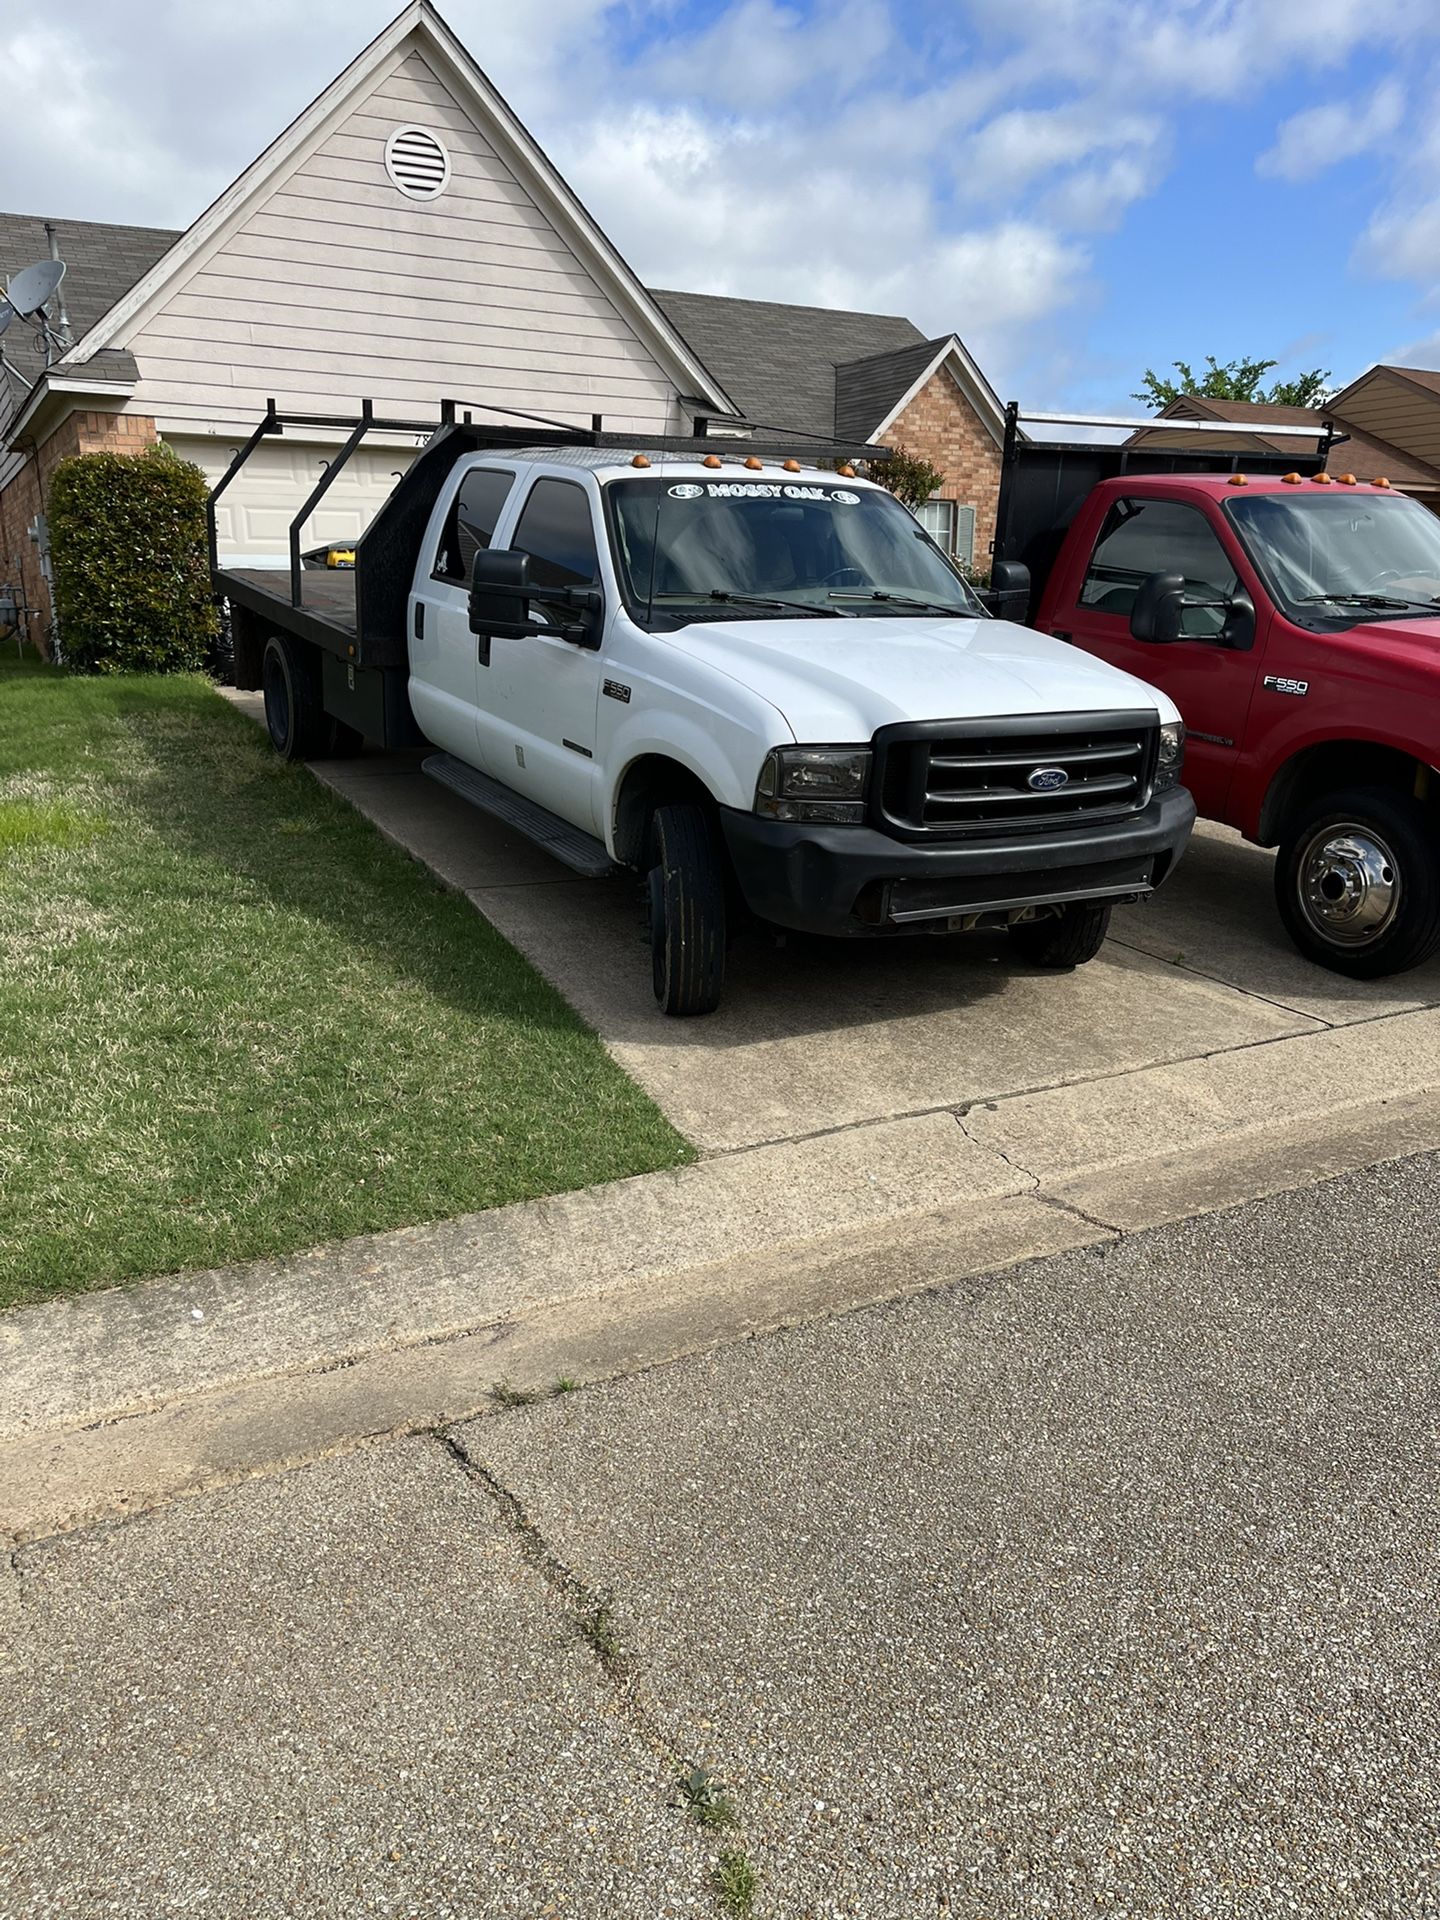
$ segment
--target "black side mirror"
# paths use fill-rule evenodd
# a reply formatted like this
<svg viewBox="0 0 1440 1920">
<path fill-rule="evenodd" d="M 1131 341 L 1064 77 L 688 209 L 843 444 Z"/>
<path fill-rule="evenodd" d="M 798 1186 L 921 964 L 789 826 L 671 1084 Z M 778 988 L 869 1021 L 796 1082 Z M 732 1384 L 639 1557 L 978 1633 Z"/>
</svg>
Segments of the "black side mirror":
<svg viewBox="0 0 1440 1920">
<path fill-rule="evenodd" d="M 997 560 L 992 566 L 989 587 L 982 596 L 985 603 L 997 616 L 1023 622 L 1028 611 L 1031 588 L 1030 570 L 1024 563 Z"/>
<path fill-rule="evenodd" d="M 1184 577 L 1178 573 L 1157 572 L 1145 577 L 1138 590 L 1129 617 L 1130 632 L 1135 639 L 1155 643 L 1168 643 L 1180 640 L 1184 602 Z"/>
<path fill-rule="evenodd" d="M 1253 646 L 1256 632 L 1256 610 L 1251 596 L 1241 587 L 1230 597 L 1225 621 L 1220 638 L 1224 646 L 1238 650 L 1247 650 Z"/>
<path fill-rule="evenodd" d="M 529 578 L 530 558 L 528 553 L 499 549 L 482 549 L 474 556 L 469 599 L 469 623 L 472 633 L 517 637 L 530 632 L 529 605 L 531 591 Z"/>
</svg>

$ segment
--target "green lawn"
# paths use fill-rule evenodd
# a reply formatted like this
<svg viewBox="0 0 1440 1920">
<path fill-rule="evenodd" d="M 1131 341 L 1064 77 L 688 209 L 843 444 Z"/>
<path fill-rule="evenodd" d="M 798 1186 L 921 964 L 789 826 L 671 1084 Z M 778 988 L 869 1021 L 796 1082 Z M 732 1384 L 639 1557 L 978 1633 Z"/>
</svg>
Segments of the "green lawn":
<svg viewBox="0 0 1440 1920">
<path fill-rule="evenodd" d="M 304 771 L 278 762 L 261 733 L 199 678 L 77 678 L 16 659 L 13 645 L 0 649 L 0 1307 L 173 1270 L 292 1250 L 338 1237 L 448 1216 L 686 1161 L 692 1152 L 550 987 L 458 896 L 448 893 Z"/>
</svg>

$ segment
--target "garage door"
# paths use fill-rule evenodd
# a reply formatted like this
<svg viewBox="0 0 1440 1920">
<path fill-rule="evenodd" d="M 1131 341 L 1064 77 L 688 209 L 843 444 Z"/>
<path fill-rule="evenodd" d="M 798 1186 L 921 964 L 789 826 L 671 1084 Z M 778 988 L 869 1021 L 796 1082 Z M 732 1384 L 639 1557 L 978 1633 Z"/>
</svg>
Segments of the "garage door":
<svg viewBox="0 0 1440 1920">
<path fill-rule="evenodd" d="M 284 564 L 288 561 L 288 525 L 336 452 L 334 446 L 287 439 L 259 445 L 217 505 L 217 533 L 221 560 Z M 413 450 L 361 446 L 352 455 L 302 533 L 302 546 L 352 543 L 366 527 L 413 456 Z M 199 465 L 213 485 L 228 467 L 237 447 L 220 437 L 165 436 L 176 454 Z"/>
</svg>

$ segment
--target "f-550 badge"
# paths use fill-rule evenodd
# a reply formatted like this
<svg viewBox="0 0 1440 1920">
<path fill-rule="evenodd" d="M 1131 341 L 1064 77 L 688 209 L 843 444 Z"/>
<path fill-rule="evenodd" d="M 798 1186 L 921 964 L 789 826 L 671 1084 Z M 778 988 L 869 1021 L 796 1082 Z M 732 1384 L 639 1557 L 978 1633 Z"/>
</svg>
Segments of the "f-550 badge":
<svg viewBox="0 0 1440 1920">
<path fill-rule="evenodd" d="M 1308 694 L 1310 684 L 1305 680 L 1283 676 L 1267 675 L 1263 681 L 1264 688 L 1278 693 L 1302 697 Z"/>
<path fill-rule="evenodd" d="M 603 684 L 603 695 L 628 705 L 631 699 L 631 687 L 612 679 L 606 679 Z"/>
</svg>

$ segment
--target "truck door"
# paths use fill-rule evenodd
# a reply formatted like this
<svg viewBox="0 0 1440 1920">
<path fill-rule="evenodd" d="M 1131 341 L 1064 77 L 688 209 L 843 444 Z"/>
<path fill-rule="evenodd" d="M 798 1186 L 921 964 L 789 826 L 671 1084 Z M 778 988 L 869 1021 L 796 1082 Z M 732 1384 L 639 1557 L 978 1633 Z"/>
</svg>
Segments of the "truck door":
<svg viewBox="0 0 1440 1920">
<path fill-rule="evenodd" d="M 600 831 L 596 818 L 596 716 L 602 675 L 600 651 L 542 633 L 517 639 L 497 636 L 490 640 L 488 665 L 480 666 L 480 724 L 484 765 L 499 780 L 590 834 Z M 531 580 L 538 585 L 601 585 L 598 540 L 591 497 L 580 483 L 543 475 L 532 483 L 507 546 L 529 555 Z M 546 620 L 545 608 L 532 602 L 532 618 Z"/>
<path fill-rule="evenodd" d="M 1154 572 L 1178 572 L 1185 577 L 1187 596 L 1225 600 L 1238 585 L 1235 565 L 1207 515 L 1192 503 L 1147 495 L 1114 499 L 1107 511 L 1077 590 L 1052 609 L 1047 624 L 1052 632 L 1163 690 L 1176 702 L 1188 729 L 1185 783 L 1193 792 L 1201 814 L 1221 817 L 1244 734 L 1259 654 L 1253 645 L 1241 651 L 1219 642 L 1225 616 L 1219 609 L 1186 608 L 1182 640 L 1161 645 L 1135 639 L 1129 631 L 1129 615 L 1141 582 Z M 1263 617 L 1264 603 L 1257 597 L 1257 614 Z"/>
<path fill-rule="evenodd" d="M 469 627 L 469 585 L 474 553 L 488 547 L 515 480 L 514 471 L 474 467 L 464 474 L 442 522 L 427 569 L 417 569 L 417 583 L 411 598 L 409 650 L 411 704 L 422 732 L 437 746 L 472 765 L 484 765 L 477 717 L 480 649 Z"/>
</svg>

